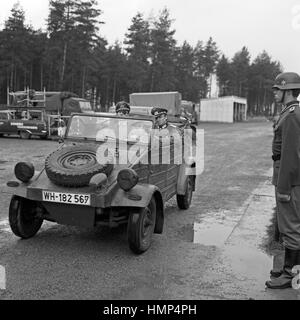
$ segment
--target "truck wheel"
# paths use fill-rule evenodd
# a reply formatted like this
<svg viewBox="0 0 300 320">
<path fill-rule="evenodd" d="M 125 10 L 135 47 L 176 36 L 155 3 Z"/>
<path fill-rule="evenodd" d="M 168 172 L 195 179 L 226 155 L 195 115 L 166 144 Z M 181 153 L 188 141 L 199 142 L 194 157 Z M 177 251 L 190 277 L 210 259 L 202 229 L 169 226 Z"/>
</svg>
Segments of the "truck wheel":
<svg viewBox="0 0 300 320">
<path fill-rule="evenodd" d="M 13 196 L 10 203 L 9 212 L 9 222 L 11 229 L 15 235 L 21 238 L 26 239 L 33 237 L 40 229 L 43 222 L 43 219 L 37 216 L 37 208 L 34 202 L 17 196 Z"/>
<path fill-rule="evenodd" d="M 178 195 L 177 193 L 177 204 L 179 208 L 185 210 L 189 208 L 191 203 L 192 198 L 193 188 L 192 176 L 189 176 L 187 181 L 186 190 L 184 195 Z"/>
<path fill-rule="evenodd" d="M 31 138 L 31 134 L 25 131 L 21 131 L 20 134 L 21 139 L 30 139 Z"/>
<path fill-rule="evenodd" d="M 129 216 L 127 233 L 129 245 L 130 249 L 136 254 L 140 254 L 148 250 L 151 244 L 153 232 L 154 232 L 156 217 L 156 203 L 153 197 L 150 202 L 146 208 L 142 208 L 137 211 L 130 214 Z"/>
<path fill-rule="evenodd" d="M 82 187 L 88 185 L 91 179 L 95 174 L 104 173 L 108 176 L 113 169 L 113 156 L 109 151 L 107 157 L 107 163 L 105 164 L 98 163 L 97 158 L 97 153 L 98 145 L 79 145 L 73 146 L 64 147 L 52 153 L 46 158 L 45 165 L 46 174 L 51 181 L 58 185 L 69 187 Z"/>
</svg>

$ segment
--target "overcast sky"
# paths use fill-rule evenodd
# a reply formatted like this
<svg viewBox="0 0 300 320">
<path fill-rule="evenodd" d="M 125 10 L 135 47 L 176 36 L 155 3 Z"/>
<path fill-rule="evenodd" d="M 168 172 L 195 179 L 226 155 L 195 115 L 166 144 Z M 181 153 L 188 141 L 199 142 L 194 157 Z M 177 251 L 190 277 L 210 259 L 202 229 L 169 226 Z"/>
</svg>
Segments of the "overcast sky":
<svg viewBox="0 0 300 320">
<path fill-rule="evenodd" d="M 176 31 L 175 37 L 180 45 L 185 39 L 193 46 L 200 40 L 206 41 L 211 35 L 217 43 L 220 50 L 230 58 L 245 45 L 249 50 L 253 59 L 265 49 L 273 58 L 280 61 L 286 71 L 295 71 L 300 73 L 300 0 L 167 0 L 98 0 L 99 8 L 103 11 L 102 18 L 105 24 L 101 26 L 101 34 L 111 44 L 116 40 L 122 41 L 133 16 L 139 11 L 147 17 L 152 13 L 156 16 L 165 6 L 169 9 L 174 22 L 173 26 Z M 48 13 L 48 0 L 18 0 L 26 13 L 27 22 L 38 28 L 45 27 L 45 23 Z M 0 23 L 1 29 L 5 20 L 10 15 L 10 11 L 16 0 L 1 0 Z"/>
</svg>

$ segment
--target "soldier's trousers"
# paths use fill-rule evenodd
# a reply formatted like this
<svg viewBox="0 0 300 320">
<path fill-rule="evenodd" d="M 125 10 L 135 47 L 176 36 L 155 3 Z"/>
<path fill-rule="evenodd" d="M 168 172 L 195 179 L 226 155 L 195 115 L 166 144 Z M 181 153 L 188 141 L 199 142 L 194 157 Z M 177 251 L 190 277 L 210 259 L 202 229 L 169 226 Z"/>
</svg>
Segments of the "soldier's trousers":
<svg viewBox="0 0 300 320">
<path fill-rule="evenodd" d="M 292 188 L 291 195 L 291 200 L 288 202 L 281 202 L 276 199 L 277 209 L 277 215 L 278 227 L 282 237 L 284 247 L 293 250 L 300 250 L 300 186 L 296 186 Z"/>
</svg>

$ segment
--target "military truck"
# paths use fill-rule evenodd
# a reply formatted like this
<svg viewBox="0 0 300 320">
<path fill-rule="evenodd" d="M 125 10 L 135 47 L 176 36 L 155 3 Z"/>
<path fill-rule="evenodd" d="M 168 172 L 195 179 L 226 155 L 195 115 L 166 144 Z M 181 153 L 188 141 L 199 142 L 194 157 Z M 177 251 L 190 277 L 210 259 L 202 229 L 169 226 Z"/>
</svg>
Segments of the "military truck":
<svg viewBox="0 0 300 320">
<path fill-rule="evenodd" d="M 181 94 L 178 92 L 145 92 L 143 93 L 134 93 L 130 94 L 130 106 L 158 107 L 157 106 L 168 109 L 168 115 L 178 116 L 180 115 L 181 101 Z"/>
<path fill-rule="evenodd" d="M 19 135 L 21 138 L 28 139 L 34 136 L 38 136 L 42 138 L 46 138 L 52 136 L 61 136 L 64 134 L 69 117 L 74 113 L 93 113 L 90 102 L 85 99 L 79 98 L 76 94 L 69 92 L 56 92 L 36 91 L 28 88 L 23 91 L 12 92 L 8 91 L 7 106 L 1 108 L 0 113 L 0 136 L 7 135 Z"/>
</svg>

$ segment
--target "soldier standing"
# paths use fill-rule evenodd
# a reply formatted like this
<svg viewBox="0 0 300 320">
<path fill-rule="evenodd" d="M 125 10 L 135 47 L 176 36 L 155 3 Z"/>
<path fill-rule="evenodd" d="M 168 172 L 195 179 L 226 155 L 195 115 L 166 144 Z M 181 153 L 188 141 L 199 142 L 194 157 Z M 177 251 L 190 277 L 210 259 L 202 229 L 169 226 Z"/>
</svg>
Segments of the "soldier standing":
<svg viewBox="0 0 300 320">
<path fill-rule="evenodd" d="M 283 108 L 277 121 L 274 126 L 274 135 L 272 147 L 274 166 L 272 183 L 275 185 L 278 227 L 281 234 L 285 251 L 284 265 L 282 271 L 276 274 L 271 272 L 271 280 L 266 282 L 266 287 L 274 289 L 280 289 L 292 287 L 292 280 L 295 275 L 291 272 L 295 265 L 300 265 L 300 108 L 297 99 L 300 92 L 300 77 L 297 73 L 287 72 L 277 76 L 273 88 L 276 102 L 283 104 Z"/>
</svg>

